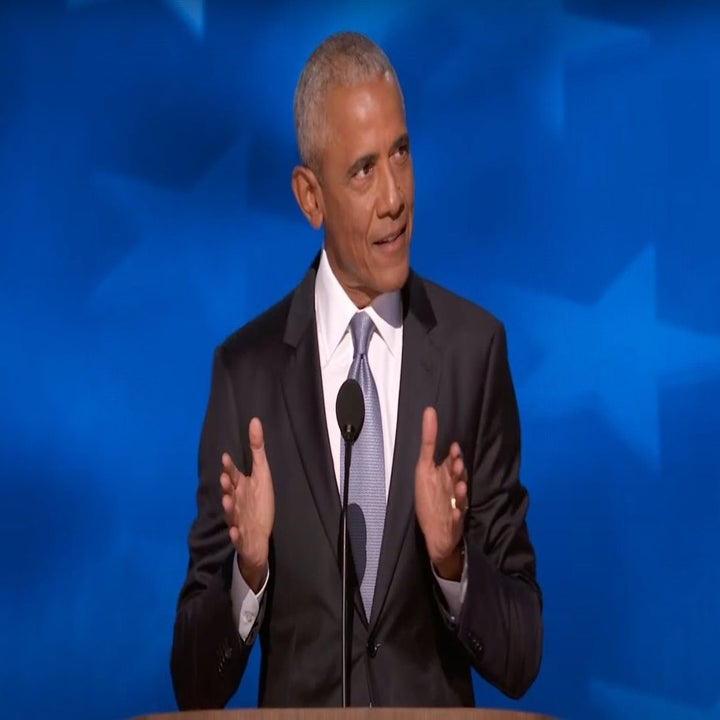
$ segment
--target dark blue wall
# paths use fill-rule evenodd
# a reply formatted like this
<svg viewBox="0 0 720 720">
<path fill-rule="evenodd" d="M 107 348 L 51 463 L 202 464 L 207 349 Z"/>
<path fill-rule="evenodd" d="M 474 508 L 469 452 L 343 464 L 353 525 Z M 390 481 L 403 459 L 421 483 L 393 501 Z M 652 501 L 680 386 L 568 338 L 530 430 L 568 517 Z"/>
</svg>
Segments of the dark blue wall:
<svg viewBox="0 0 720 720">
<path fill-rule="evenodd" d="M 295 155 L 290 102 L 298 72 L 315 43 L 332 31 L 351 27 L 371 34 L 392 57 L 404 87 L 416 170 L 416 219 L 413 254 L 416 269 L 484 305 L 505 320 L 523 424 L 523 477 L 532 494 L 530 521 L 545 596 L 546 650 L 540 678 L 519 706 L 554 713 L 568 720 L 720 718 L 719 457 L 720 405 L 720 16 L 711 2 L 490 2 L 264 3 L 182 0 L 30 1 L 0 4 L 0 542 L 0 714 L 7 717 L 112 718 L 173 708 L 168 662 L 175 602 L 186 564 L 185 536 L 193 514 L 197 438 L 207 395 L 212 349 L 225 335 L 286 292 L 298 280 L 320 244 L 295 207 L 288 181 Z M 234 703 L 255 703 L 257 653 Z M 478 678 L 479 705 L 510 704 Z"/>
</svg>

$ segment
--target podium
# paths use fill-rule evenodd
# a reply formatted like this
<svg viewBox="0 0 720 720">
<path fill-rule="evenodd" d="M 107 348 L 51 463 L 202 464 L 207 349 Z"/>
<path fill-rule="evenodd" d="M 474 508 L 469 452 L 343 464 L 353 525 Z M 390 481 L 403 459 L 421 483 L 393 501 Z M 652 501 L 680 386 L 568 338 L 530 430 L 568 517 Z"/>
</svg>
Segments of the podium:
<svg viewBox="0 0 720 720">
<path fill-rule="evenodd" d="M 131 720 L 335 720 L 339 717 L 343 720 L 555 720 L 549 716 L 521 711 L 463 708 L 445 708 L 441 709 L 419 708 L 334 708 L 272 709 L 268 708 L 247 710 L 205 710 L 155 714 L 138 716 Z"/>
</svg>

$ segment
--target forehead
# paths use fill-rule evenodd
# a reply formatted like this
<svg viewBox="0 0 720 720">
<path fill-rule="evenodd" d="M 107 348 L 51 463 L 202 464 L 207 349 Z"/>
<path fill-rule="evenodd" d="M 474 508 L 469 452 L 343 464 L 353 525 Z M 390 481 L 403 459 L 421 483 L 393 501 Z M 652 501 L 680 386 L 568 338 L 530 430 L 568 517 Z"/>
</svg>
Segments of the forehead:
<svg viewBox="0 0 720 720">
<path fill-rule="evenodd" d="M 404 109 L 401 94 L 394 79 L 384 76 L 369 81 L 349 86 L 334 86 L 327 91 L 324 110 L 325 144 L 328 151 L 339 152 L 350 157 L 372 152 L 381 152 L 394 143 L 399 136 L 407 132 Z"/>
</svg>

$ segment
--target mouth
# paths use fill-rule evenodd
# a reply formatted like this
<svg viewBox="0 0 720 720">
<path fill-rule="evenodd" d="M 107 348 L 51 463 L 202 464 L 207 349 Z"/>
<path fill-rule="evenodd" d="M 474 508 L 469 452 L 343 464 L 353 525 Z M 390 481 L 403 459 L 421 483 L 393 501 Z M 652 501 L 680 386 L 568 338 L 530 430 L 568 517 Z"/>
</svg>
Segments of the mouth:
<svg viewBox="0 0 720 720">
<path fill-rule="evenodd" d="M 401 246 L 405 236 L 407 225 L 403 225 L 402 227 L 396 230 L 380 239 L 373 242 L 373 245 L 387 251 L 394 249 Z"/>
</svg>

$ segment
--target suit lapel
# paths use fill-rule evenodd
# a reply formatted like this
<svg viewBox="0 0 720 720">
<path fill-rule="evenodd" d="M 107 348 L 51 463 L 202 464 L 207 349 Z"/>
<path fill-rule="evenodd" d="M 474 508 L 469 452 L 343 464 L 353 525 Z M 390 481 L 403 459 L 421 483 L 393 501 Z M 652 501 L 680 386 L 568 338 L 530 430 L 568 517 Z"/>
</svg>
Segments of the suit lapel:
<svg viewBox="0 0 720 720">
<path fill-rule="evenodd" d="M 315 264 L 309 271 L 294 293 L 291 303 L 284 340 L 288 348 L 288 356 L 282 378 L 282 384 L 286 406 L 297 447 L 318 513 L 336 558 L 338 554 L 338 540 L 340 517 L 340 503 L 329 444 L 323 400 L 321 373 L 319 363 L 314 307 Z"/>
<path fill-rule="evenodd" d="M 327 424 L 325 415 L 314 306 L 314 286 L 319 255 L 292 297 L 284 340 L 289 352 L 282 378 L 282 385 L 287 410 L 304 471 L 322 524 L 338 565 L 338 579 L 340 579 L 340 524 L 341 506 L 328 438 Z M 367 624 L 362 601 L 357 582 L 353 581 L 354 602 L 356 610 L 363 622 Z"/>
<path fill-rule="evenodd" d="M 404 319 L 402 360 L 397 425 L 391 479 L 383 538 L 370 623 L 371 631 L 376 623 L 386 599 L 409 523 L 414 516 L 414 470 L 418 458 L 423 408 L 435 404 L 440 370 L 440 352 L 433 342 L 430 332 L 437 322 L 421 279 L 411 273 L 403 292 Z"/>
</svg>

